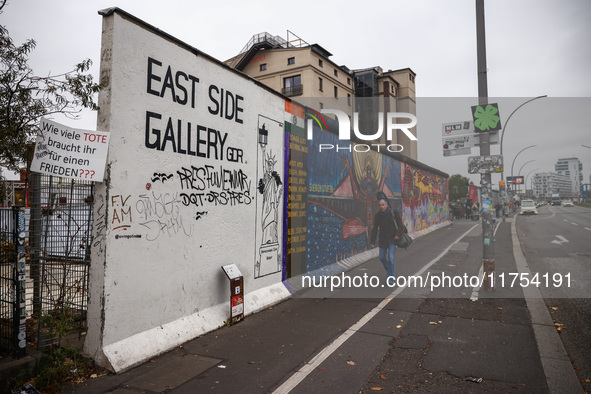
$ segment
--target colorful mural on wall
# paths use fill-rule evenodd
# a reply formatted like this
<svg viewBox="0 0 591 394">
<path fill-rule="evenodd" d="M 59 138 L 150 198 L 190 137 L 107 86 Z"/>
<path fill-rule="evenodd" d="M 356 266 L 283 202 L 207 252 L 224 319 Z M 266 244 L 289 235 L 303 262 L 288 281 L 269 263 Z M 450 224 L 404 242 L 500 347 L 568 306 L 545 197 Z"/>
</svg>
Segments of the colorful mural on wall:
<svg viewBox="0 0 591 394">
<path fill-rule="evenodd" d="M 339 140 L 337 135 L 314 126 L 311 140 L 307 140 L 307 132 L 299 127 L 297 133 L 286 128 L 290 140 L 289 167 L 289 224 L 287 228 L 287 272 L 294 275 L 315 270 L 338 262 L 370 249 L 369 237 L 378 208 L 376 194 L 381 191 L 389 197 L 390 202 L 401 214 L 409 232 L 420 235 L 447 224 L 448 214 L 448 178 L 423 168 L 420 164 L 414 165 L 399 161 L 388 155 L 367 149 L 367 145 L 358 145 Z M 302 123 L 300 119 L 292 120 L 292 115 L 286 123 L 297 122 Z M 307 190 L 301 190 L 303 180 L 307 185 Z M 306 248 L 296 248 L 304 243 Z M 301 229 L 306 229 L 304 237 Z"/>
<path fill-rule="evenodd" d="M 376 194 L 379 190 L 384 192 L 399 210 L 401 201 L 400 163 L 387 156 L 360 148 L 355 152 L 355 145 L 340 145 L 341 149 L 319 151 L 320 144 L 339 145 L 337 135 L 314 128 L 313 139 L 309 141 L 308 158 L 308 236 L 307 269 L 309 271 L 337 262 L 343 259 L 367 250 L 369 246 L 369 234 L 373 225 L 373 219 L 378 209 Z"/>
<path fill-rule="evenodd" d="M 416 233 L 447 221 L 448 217 L 448 178 L 443 177 L 422 169 L 417 168 L 405 163 L 401 163 L 402 189 L 402 214 L 403 220 L 409 232 Z"/>
</svg>

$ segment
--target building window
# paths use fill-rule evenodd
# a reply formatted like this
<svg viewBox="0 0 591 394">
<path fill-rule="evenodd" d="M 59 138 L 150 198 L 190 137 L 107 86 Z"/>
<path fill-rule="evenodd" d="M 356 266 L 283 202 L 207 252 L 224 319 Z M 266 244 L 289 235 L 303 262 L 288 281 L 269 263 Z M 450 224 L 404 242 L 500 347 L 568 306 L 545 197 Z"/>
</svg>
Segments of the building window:
<svg viewBox="0 0 591 394">
<path fill-rule="evenodd" d="M 323 60 L 321 59 L 320 58 L 318 62 L 319 66 L 319 67 L 323 67 Z"/>
<path fill-rule="evenodd" d="M 319 86 L 319 91 L 323 91 L 323 80 L 322 78 L 318 78 L 318 84 L 319 82 L 318 88 Z"/>
<path fill-rule="evenodd" d="M 337 86 L 334 86 L 334 97 L 337 98 L 338 98 L 338 90 Z"/>
<path fill-rule="evenodd" d="M 347 96 L 347 102 L 350 107 L 351 105 L 351 94 L 348 93 Z"/>
<path fill-rule="evenodd" d="M 287 96 L 292 96 L 301 95 L 303 92 L 303 86 L 301 82 L 301 75 L 298 75 L 284 78 L 282 93 Z"/>
<path fill-rule="evenodd" d="M 351 80 L 348 76 L 347 80 L 347 84 L 350 85 L 351 85 Z"/>
<path fill-rule="evenodd" d="M 335 77 L 338 77 L 338 73 L 337 69 L 334 69 L 334 73 Z"/>
<path fill-rule="evenodd" d="M 260 71 L 266 71 L 267 69 L 267 64 L 264 63 L 260 65 Z"/>
<path fill-rule="evenodd" d="M 324 105 L 321 101 L 319 104 L 319 108 L 320 110 L 324 109 Z"/>
<path fill-rule="evenodd" d="M 287 63 L 288 65 L 292 65 L 295 64 L 295 57 L 291 57 L 287 59 Z"/>
</svg>

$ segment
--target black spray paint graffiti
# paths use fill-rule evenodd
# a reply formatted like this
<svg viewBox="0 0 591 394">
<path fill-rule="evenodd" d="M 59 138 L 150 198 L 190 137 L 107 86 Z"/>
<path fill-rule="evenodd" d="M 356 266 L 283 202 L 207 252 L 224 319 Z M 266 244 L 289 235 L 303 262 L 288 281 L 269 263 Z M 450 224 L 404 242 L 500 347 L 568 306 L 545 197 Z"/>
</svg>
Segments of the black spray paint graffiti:
<svg viewBox="0 0 591 394">
<path fill-rule="evenodd" d="M 184 167 L 177 171 L 183 191 L 179 196 L 183 205 L 188 206 L 193 205 L 199 207 L 210 205 L 233 206 L 242 204 L 248 205 L 253 201 L 250 192 L 252 182 L 242 170 L 229 170 L 225 169 L 221 166 L 217 168 L 213 166 L 207 165 L 200 167 L 191 166 L 189 169 Z M 202 216 L 198 215 L 196 221 Z"/>
<path fill-rule="evenodd" d="M 180 201 L 177 193 L 173 194 L 167 193 L 157 195 L 153 191 L 150 196 L 149 194 L 140 195 L 136 205 L 136 209 L 140 215 L 140 220 L 143 220 L 139 224 L 147 228 L 149 231 L 145 238 L 150 242 L 157 239 L 164 234 L 170 237 L 179 234 L 183 234 L 187 236 L 191 236 L 193 228 L 184 224 L 182 215 L 180 211 Z"/>
<path fill-rule="evenodd" d="M 160 181 L 163 183 L 168 180 L 172 178 L 175 175 L 171 174 L 159 173 L 154 172 L 153 176 L 151 179 L 152 182 L 159 181 Z"/>
<path fill-rule="evenodd" d="M 93 242 L 93 250 L 97 251 L 100 255 L 104 251 L 106 236 L 107 222 L 105 204 L 104 195 L 100 194 L 95 194 L 97 207 L 95 218 L 95 232 Z"/>
</svg>

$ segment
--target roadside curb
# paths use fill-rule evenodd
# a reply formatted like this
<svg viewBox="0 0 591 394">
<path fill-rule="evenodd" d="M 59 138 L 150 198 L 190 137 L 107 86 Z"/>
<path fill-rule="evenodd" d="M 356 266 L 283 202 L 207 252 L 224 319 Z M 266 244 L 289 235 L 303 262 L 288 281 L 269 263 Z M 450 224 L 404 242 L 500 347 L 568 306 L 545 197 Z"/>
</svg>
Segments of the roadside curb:
<svg viewBox="0 0 591 394">
<path fill-rule="evenodd" d="M 540 290 L 536 287 L 528 287 L 523 289 L 527 307 L 531 314 L 532 326 L 545 376 L 550 393 L 584 393 L 570 360 L 553 322 Z M 513 251 L 517 269 L 521 273 L 532 275 L 522 250 L 516 227 L 516 218 L 511 224 Z"/>
</svg>

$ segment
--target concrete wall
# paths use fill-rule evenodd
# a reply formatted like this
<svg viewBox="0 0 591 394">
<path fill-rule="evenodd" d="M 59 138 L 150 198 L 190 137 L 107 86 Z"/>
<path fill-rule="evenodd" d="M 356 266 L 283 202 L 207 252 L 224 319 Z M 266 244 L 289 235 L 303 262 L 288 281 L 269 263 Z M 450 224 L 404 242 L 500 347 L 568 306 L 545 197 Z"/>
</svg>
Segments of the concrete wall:
<svg viewBox="0 0 591 394">
<path fill-rule="evenodd" d="M 224 324 L 230 315 L 230 284 L 220 266 L 235 263 L 244 276 L 246 314 L 252 313 L 290 295 L 282 284 L 284 148 L 285 99 L 251 79 L 232 70 L 216 60 L 117 9 L 104 10 L 100 79 L 104 87 L 100 95 L 97 129 L 111 132 L 106 179 L 96 187 L 94 238 L 90 278 L 89 331 L 84 350 L 100 364 L 115 371 L 121 371 Z M 259 131 L 263 127 L 267 132 L 267 144 L 259 145 Z"/>
</svg>

